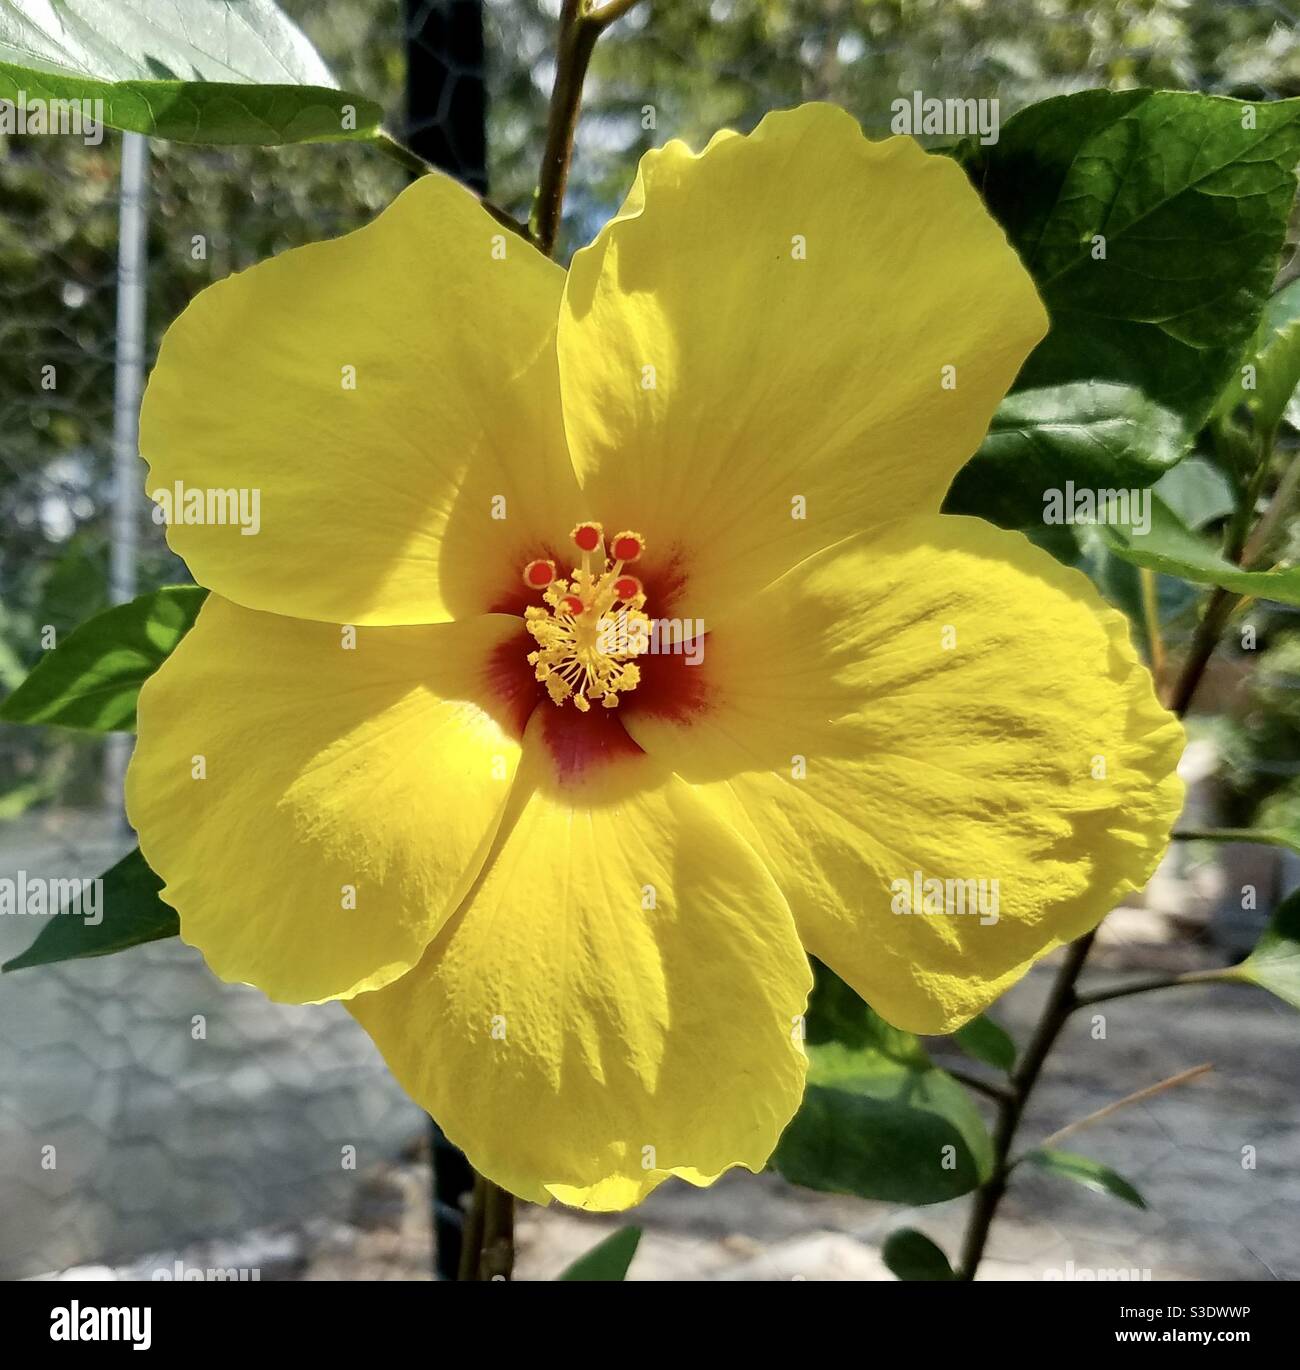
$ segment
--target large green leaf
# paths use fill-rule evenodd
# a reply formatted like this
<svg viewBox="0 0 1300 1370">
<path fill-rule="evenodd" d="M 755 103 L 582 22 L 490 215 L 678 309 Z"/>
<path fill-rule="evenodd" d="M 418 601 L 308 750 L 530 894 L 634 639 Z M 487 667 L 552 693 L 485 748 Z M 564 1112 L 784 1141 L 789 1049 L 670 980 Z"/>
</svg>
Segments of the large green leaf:
<svg viewBox="0 0 1300 1370">
<path fill-rule="evenodd" d="M 35 6 L 15 0 L 0 0 L 0 98 L 34 111 L 49 100 L 102 101 L 102 120 L 112 127 L 186 142 L 263 145 L 374 137 L 383 115 L 375 102 L 340 90 L 311 43 L 270 0 L 66 0 Z"/>
<path fill-rule="evenodd" d="M 607 1237 L 565 1269 L 557 1278 L 561 1281 L 604 1282 L 617 1282 L 625 1280 L 628 1269 L 638 1247 L 642 1229 L 630 1226 L 618 1230 Z"/>
<path fill-rule="evenodd" d="M 1045 483 L 1109 487 L 1151 484 L 1202 427 L 1257 328 L 1278 265 L 1300 157 L 1300 100 L 1251 104 L 1187 92 L 1098 90 L 1057 97 L 1018 112 L 989 147 L 970 139 L 959 151 L 966 168 L 1034 279 L 1051 319 L 1051 331 L 1028 359 L 985 445 L 954 484 L 948 507 L 961 512 L 990 513 L 1005 524 L 1041 520 Z M 1085 428 L 1081 436 L 1071 426 L 1072 404 Z M 1076 388 L 1093 380 L 1108 388 L 1090 392 Z M 1156 457 L 1144 449 L 1158 431 Z M 1146 397 L 1141 406 L 1126 390 Z"/>
<path fill-rule="evenodd" d="M 1099 1193 L 1107 1193 L 1140 1208 L 1145 1208 L 1146 1204 L 1139 1192 L 1127 1181 L 1110 1168 L 1080 1154 L 1045 1148 L 1039 1148 L 1026 1154 L 1023 1160 Z"/>
<path fill-rule="evenodd" d="M 1134 386 L 1095 381 L 1076 382 L 1013 392 L 1000 405 L 976 457 L 956 477 L 946 503 L 949 512 L 975 513 L 1005 526 L 1030 526 L 1043 523 L 1047 492 L 1061 489 L 1067 480 L 1091 488 L 1139 488 L 1152 484 L 1172 468 L 1185 452 L 1188 435 L 1180 417 L 1149 399 Z"/>
<path fill-rule="evenodd" d="M 980 1114 L 966 1091 L 931 1061 L 918 1039 L 885 1023 L 820 965 L 808 1019 L 809 1076 L 803 1104 L 780 1140 L 772 1164 L 787 1180 L 813 1189 L 856 1194 L 863 1197 L 916 1204 L 939 1202 L 971 1191 L 991 1172 L 993 1150 Z"/>
<path fill-rule="evenodd" d="M 197 586 L 168 586 L 105 611 L 75 629 L 39 662 L 20 686 L 0 706 L 0 721 L 35 724 L 39 723 L 101 731 L 134 729 L 137 696 L 141 685 L 168 656 L 193 623 L 207 591 Z"/>
<path fill-rule="evenodd" d="M 1247 571 L 1223 558 L 1212 545 L 1186 527 L 1162 500 L 1152 496 L 1150 528 L 1144 534 L 1131 526 L 1113 526 L 1106 529 L 1107 539 L 1114 553 L 1129 562 L 1201 585 L 1219 586 L 1237 593 L 1300 606 L 1300 568 L 1265 571 Z"/>
<path fill-rule="evenodd" d="M 1246 961 L 1226 972 L 1223 978 L 1241 980 L 1263 987 L 1292 1006 L 1300 1009 L 1300 891 L 1296 891 L 1281 903 L 1274 912 L 1267 928 Z"/>
<path fill-rule="evenodd" d="M 882 1257 L 886 1265 L 898 1279 L 906 1281 L 950 1281 L 956 1278 L 946 1254 L 932 1239 L 916 1229 L 907 1228 L 894 1231 L 883 1244 Z"/>
<path fill-rule="evenodd" d="M 159 898 L 163 883 L 147 865 L 137 848 L 104 874 L 98 906 L 99 921 L 90 923 L 84 914 L 61 909 L 58 914 L 48 916 L 31 947 L 0 967 L 5 972 L 63 961 L 109 955 L 143 943 L 175 936 L 180 932 L 176 912 Z"/>
</svg>

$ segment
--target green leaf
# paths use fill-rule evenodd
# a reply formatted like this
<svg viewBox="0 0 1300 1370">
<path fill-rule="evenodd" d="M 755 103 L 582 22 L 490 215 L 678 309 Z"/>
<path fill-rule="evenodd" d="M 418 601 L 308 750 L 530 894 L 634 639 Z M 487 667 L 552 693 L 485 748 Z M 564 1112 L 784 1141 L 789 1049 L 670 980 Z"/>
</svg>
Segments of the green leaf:
<svg viewBox="0 0 1300 1370">
<path fill-rule="evenodd" d="M 1162 473 L 1172 449 L 1185 450 L 1209 415 L 1257 328 L 1278 265 L 1300 161 L 1300 100 L 1250 103 L 1187 92 L 1093 90 L 1052 98 L 1016 113 L 989 147 L 968 139 L 957 154 L 1035 281 L 1051 320 L 1050 332 L 1029 357 L 990 439 L 955 484 L 949 503 L 953 511 L 983 514 L 985 499 L 999 522 L 1026 524 L 1041 519 L 1046 470 L 1057 488 L 1067 481 L 1102 488 L 1151 484 Z M 1068 388 L 1090 381 L 1138 391 L 1152 407 L 1143 418 L 1131 400 L 1107 423 L 1105 406 L 1121 396 L 1105 392 L 1088 397 Z M 1100 434 L 1095 452 L 1070 429 L 1070 403 L 1083 397 L 1085 429 Z M 1160 432 L 1156 460 L 1141 451 L 1142 438 Z M 1011 458 L 1033 454 L 1020 473 Z"/>
<path fill-rule="evenodd" d="M 886 1024 L 823 966 L 816 966 L 817 982 L 808 1016 L 809 1076 L 803 1104 L 780 1140 L 771 1164 L 786 1180 L 811 1188 L 903 1203 L 933 1203 L 967 1193 L 987 1177 L 992 1167 L 992 1147 L 982 1119 L 968 1092 L 933 1063 L 916 1037 Z"/>
<path fill-rule="evenodd" d="M 1152 496 L 1150 529 L 1144 533 L 1133 527 L 1120 525 L 1105 528 L 1107 540 L 1115 553 L 1129 562 L 1201 585 L 1219 586 L 1237 593 L 1300 606 L 1300 568 L 1265 571 L 1246 571 L 1225 559 L 1211 545 L 1185 526 L 1161 499 Z"/>
<path fill-rule="evenodd" d="M 198 586 L 174 586 L 161 589 L 105 611 L 75 629 L 39 662 L 20 686 L 0 706 L 0 721 L 48 724 L 99 731 L 134 730 L 136 702 L 140 686 L 170 654 L 192 625 L 208 591 Z"/>
<path fill-rule="evenodd" d="M 1259 344 L 1252 362 L 1255 368 L 1255 389 L 1242 395 L 1259 431 L 1271 442 L 1286 412 L 1288 404 L 1300 383 L 1300 279 L 1289 284 L 1271 298 L 1260 330 Z"/>
<path fill-rule="evenodd" d="M 953 1042 L 971 1057 L 998 1070 L 1009 1073 L 1014 1066 L 1017 1053 L 1014 1041 L 1000 1026 L 984 1015 L 980 1015 L 952 1034 Z"/>
<path fill-rule="evenodd" d="M 1191 529 L 1198 530 L 1235 512 L 1236 504 L 1231 486 L 1223 473 L 1203 457 L 1189 456 L 1164 475 L 1153 487 L 1153 494 L 1161 499 L 1184 525 Z"/>
<path fill-rule="evenodd" d="M 61 908 L 58 914 L 48 916 L 31 947 L 0 967 L 5 972 L 70 960 L 109 955 L 143 943 L 179 935 L 179 924 L 176 912 L 159 898 L 163 883 L 147 865 L 137 848 L 104 874 L 96 911 L 98 922 L 87 922 L 87 914 Z"/>
<path fill-rule="evenodd" d="M 1145 1201 L 1132 1185 L 1111 1169 L 1087 1157 L 1074 1153 L 1044 1148 L 1038 1148 L 1026 1154 L 1022 1159 L 1052 1173 L 1069 1179 L 1096 1192 L 1110 1194 L 1141 1209 L 1146 1207 Z"/>
<path fill-rule="evenodd" d="M 1239 965 L 1226 972 L 1223 978 L 1245 981 L 1266 989 L 1293 1007 L 1300 1009 L 1300 891 L 1295 891 L 1276 908 L 1265 931 L 1247 959 Z"/>
<path fill-rule="evenodd" d="M 618 1230 L 604 1239 L 588 1252 L 576 1260 L 557 1277 L 559 1281 L 616 1282 L 625 1280 L 628 1269 L 638 1247 L 642 1233 L 640 1228 L 630 1226 Z"/>
<path fill-rule="evenodd" d="M 855 1048 L 870 1047 L 877 1040 L 882 1022 L 850 986 L 821 962 L 810 957 L 814 976 L 814 986 L 810 996 L 805 1017 L 805 1040 L 810 1047 L 833 1042 Z"/>
<path fill-rule="evenodd" d="M 1049 387 L 1016 391 L 1004 398 L 975 457 L 957 474 L 945 503 L 946 512 L 976 514 L 1009 527 L 1042 525 L 1049 491 L 1063 489 L 1067 480 L 1087 488 L 1140 488 L 1154 483 L 1179 461 L 1190 438 L 1179 416 L 1161 407 L 1133 386 L 1095 381 L 1080 381 Z"/>
<path fill-rule="evenodd" d="M 948 1258 L 941 1248 L 926 1235 L 915 1229 L 908 1228 L 895 1231 L 887 1238 L 882 1249 L 882 1257 L 886 1265 L 900 1281 L 950 1281 L 956 1278 Z"/>
<path fill-rule="evenodd" d="M 374 137 L 382 119 L 382 109 L 372 101 L 341 90 L 308 40 L 271 0 L 171 0 L 147 5 L 126 0 L 65 0 L 36 9 L 18 0 L 0 0 L 0 97 L 33 113 L 52 100 L 102 101 L 102 120 L 111 127 L 185 142 L 265 145 Z"/>
</svg>

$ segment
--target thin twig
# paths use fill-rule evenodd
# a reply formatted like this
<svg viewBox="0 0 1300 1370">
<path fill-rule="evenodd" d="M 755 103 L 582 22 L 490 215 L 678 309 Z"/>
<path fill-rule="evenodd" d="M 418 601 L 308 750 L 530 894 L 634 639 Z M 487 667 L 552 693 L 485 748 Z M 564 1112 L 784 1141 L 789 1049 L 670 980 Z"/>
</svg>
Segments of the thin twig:
<svg viewBox="0 0 1300 1370">
<path fill-rule="evenodd" d="M 996 1082 L 987 1081 L 957 1068 L 945 1067 L 945 1073 L 972 1090 L 982 1093 L 998 1102 L 1008 1101 L 1011 1097 L 1011 1092 L 1009 1087 Z"/>
<path fill-rule="evenodd" d="M 436 173 L 438 169 L 382 128 L 374 138 L 373 145 L 392 160 L 416 177 Z M 484 195 L 478 195 L 479 200 L 486 212 L 500 224 L 526 240 L 530 237 L 527 227 Z"/>
<path fill-rule="evenodd" d="M 387 131 L 381 128 L 375 135 L 373 141 L 375 147 L 385 155 L 415 176 L 422 176 L 437 170 L 434 166 Z"/>
<path fill-rule="evenodd" d="M 1178 1073 L 1157 1083 L 1134 1092 L 1095 1111 L 1049 1135 L 1040 1145 L 1044 1147 L 1054 1146 L 1067 1136 L 1091 1125 L 1134 1103 L 1140 1102 L 1197 1078 L 1213 1069 L 1212 1063 L 1204 1063 Z"/>
<path fill-rule="evenodd" d="M 1231 968 L 1190 972 L 1169 976 L 1152 977 L 1076 996 L 1074 1008 L 1079 1009 L 1100 1003 L 1162 989 L 1201 983 L 1212 983 L 1232 979 Z"/>
</svg>

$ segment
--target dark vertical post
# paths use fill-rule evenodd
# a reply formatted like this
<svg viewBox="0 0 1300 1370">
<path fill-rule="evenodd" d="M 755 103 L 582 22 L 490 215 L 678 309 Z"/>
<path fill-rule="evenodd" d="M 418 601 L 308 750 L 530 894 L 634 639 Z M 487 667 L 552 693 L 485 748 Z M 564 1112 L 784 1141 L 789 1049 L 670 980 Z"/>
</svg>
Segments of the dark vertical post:
<svg viewBox="0 0 1300 1370">
<path fill-rule="evenodd" d="M 444 1135 L 436 1122 L 429 1119 L 429 1134 L 431 1182 L 431 1207 L 434 1238 L 433 1264 L 435 1279 L 456 1281 L 460 1264 L 466 1205 L 473 1190 L 475 1175 L 467 1159 Z"/>
<path fill-rule="evenodd" d="M 406 132 L 408 145 L 427 161 L 457 178 L 481 194 L 487 191 L 485 53 L 483 0 L 405 0 L 407 47 L 407 107 Z"/>
<path fill-rule="evenodd" d="M 485 53 L 483 0 L 404 0 L 407 65 L 406 92 L 406 142 L 417 154 L 481 194 L 487 191 Z M 429 1121 L 434 1278 L 456 1280 L 460 1259 L 465 1203 L 473 1188 L 474 1174 L 465 1156 L 446 1139 L 435 1121 Z"/>
</svg>

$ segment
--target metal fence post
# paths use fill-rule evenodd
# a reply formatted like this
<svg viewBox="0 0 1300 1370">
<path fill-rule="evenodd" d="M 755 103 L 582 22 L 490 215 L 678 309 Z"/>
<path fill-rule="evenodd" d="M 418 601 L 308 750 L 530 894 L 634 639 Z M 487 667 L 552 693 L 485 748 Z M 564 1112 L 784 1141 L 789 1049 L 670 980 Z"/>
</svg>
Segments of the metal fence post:
<svg viewBox="0 0 1300 1370">
<path fill-rule="evenodd" d="M 124 133 L 121 151 L 111 495 L 111 527 L 108 591 L 110 604 L 127 603 L 136 594 L 139 502 L 138 430 L 145 362 L 146 324 L 147 216 L 149 140 L 140 134 Z M 123 824 L 122 787 L 132 747 L 132 737 L 119 732 L 108 735 L 105 748 L 105 804 L 116 810 Z"/>
</svg>

